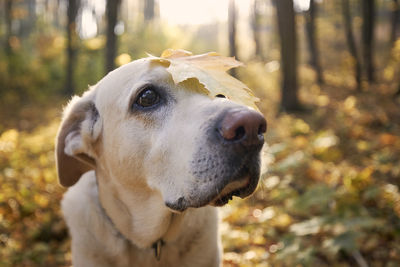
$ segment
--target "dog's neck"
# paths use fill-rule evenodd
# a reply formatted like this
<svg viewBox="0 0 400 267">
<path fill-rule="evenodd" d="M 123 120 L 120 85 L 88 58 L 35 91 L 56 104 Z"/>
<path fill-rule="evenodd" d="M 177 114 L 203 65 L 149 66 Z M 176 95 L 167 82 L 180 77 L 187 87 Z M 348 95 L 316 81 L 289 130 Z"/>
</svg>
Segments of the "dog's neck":
<svg viewBox="0 0 400 267">
<path fill-rule="evenodd" d="M 99 201 L 105 213 L 110 219 L 113 225 L 120 234 L 138 248 L 149 248 L 162 242 L 173 242 L 179 235 L 185 213 L 174 213 L 165 206 L 160 194 L 147 188 L 140 187 L 127 189 L 120 185 L 111 183 L 111 179 L 105 179 L 100 175 L 96 175 L 98 180 Z"/>
</svg>

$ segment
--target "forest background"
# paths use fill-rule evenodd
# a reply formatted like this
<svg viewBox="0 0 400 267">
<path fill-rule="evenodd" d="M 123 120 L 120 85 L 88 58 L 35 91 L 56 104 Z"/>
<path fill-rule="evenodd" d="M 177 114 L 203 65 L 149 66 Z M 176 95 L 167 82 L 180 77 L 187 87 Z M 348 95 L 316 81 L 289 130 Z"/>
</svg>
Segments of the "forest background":
<svg viewBox="0 0 400 267">
<path fill-rule="evenodd" d="M 197 54 L 212 51 L 237 58 L 247 65 L 231 73 L 245 82 L 261 100 L 258 106 L 265 115 L 269 124 L 266 139 L 269 149 L 262 159 L 270 166 L 263 172 L 258 191 L 245 201 L 235 199 L 222 208 L 222 229 L 225 266 L 400 266 L 400 85 L 399 0 L 201 0 L 0 0 L 0 266 L 71 266 L 70 241 L 60 210 L 60 201 L 65 190 L 58 184 L 54 160 L 54 140 L 63 106 L 73 94 L 80 94 L 111 70 L 130 61 L 150 54 L 159 55 L 166 48 L 186 49 Z"/>
</svg>

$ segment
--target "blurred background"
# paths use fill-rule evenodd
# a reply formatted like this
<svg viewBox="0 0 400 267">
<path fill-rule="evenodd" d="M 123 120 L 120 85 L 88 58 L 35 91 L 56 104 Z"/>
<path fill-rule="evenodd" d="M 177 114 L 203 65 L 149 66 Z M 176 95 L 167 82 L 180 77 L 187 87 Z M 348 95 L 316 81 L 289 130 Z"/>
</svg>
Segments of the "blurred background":
<svg viewBox="0 0 400 267">
<path fill-rule="evenodd" d="M 53 153 L 55 136 L 63 106 L 73 94 L 80 94 L 111 70 L 149 53 L 158 56 L 166 48 L 186 49 L 197 54 L 213 51 L 240 59 L 247 65 L 231 73 L 247 84 L 261 100 L 258 105 L 267 118 L 269 128 L 266 137 L 269 148 L 262 159 L 270 166 L 263 172 L 258 191 L 245 201 L 235 199 L 223 208 L 221 229 L 224 248 L 224 266 L 400 266 L 400 75 L 399 4 L 397 0 L 100 0 L 0 0 L 0 266 L 71 266 L 70 243 L 59 205 L 64 189 L 58 184 Z"/>
</svg>

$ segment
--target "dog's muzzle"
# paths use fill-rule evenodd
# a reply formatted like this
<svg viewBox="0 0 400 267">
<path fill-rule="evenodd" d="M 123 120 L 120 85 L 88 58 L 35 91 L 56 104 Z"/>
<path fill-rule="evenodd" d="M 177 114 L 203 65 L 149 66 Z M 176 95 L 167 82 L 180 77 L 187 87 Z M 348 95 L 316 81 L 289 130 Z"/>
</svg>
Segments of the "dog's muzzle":
<svg viewBox="0 0 400 267">
<path fill-rule="evenodd" d="M 203 127 L 206 137 L 204 142 L 200 142 L 197 151 L 194 155 L 191 162 L 191 170 L 192 174 L 195 179 L 193 186 L 187 196 L 179 198 L 175 203 L 165 203 L 172 209 L 181 211 L 189 207 L 200 207 L 210 204 L 216 206 L 221 206 L 225 204 L 234 196 L 238 196 L 243 198 L 249 195 L 256 189 L 260 174 L 260 152 L 264 143 L 264 138 L 263 134 L 266 132 L 267 124 L 265 119 L 262 114 L 244 107 L 226 109 L 212 122 L 206 122 L 207 126 Z"/>
</svg>

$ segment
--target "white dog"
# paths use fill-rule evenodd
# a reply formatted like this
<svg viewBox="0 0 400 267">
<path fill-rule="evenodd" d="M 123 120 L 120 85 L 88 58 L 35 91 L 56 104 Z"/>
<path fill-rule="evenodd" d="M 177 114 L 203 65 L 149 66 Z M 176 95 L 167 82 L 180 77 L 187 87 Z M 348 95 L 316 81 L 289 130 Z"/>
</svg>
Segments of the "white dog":
<svg viewBox="0 0 400 267">
<path fill-rule="evenodd" d="M 245 197 L 251 194 L 257 186 L 260 170 L 260 156 L 266 124 L 264 117 L 258 112 L 223 98 L 213 98 L 175 84 L 165 67 L 146 58 L 129 63 L 111 72 L 81 97 L 74 97 L 67 107 L 58 133 L 56 153 L 59 178 L 62 185 L 71 186 L 63 199 L 62 208 L 72 239 L 72 258 L 74 266 L 171 266 L 176 267 L 219 266 L 221 262 L 221 249 L 217 226 L 218 218 L 215 206 L 225 205 L 233 196 Z"/>
</svg>

